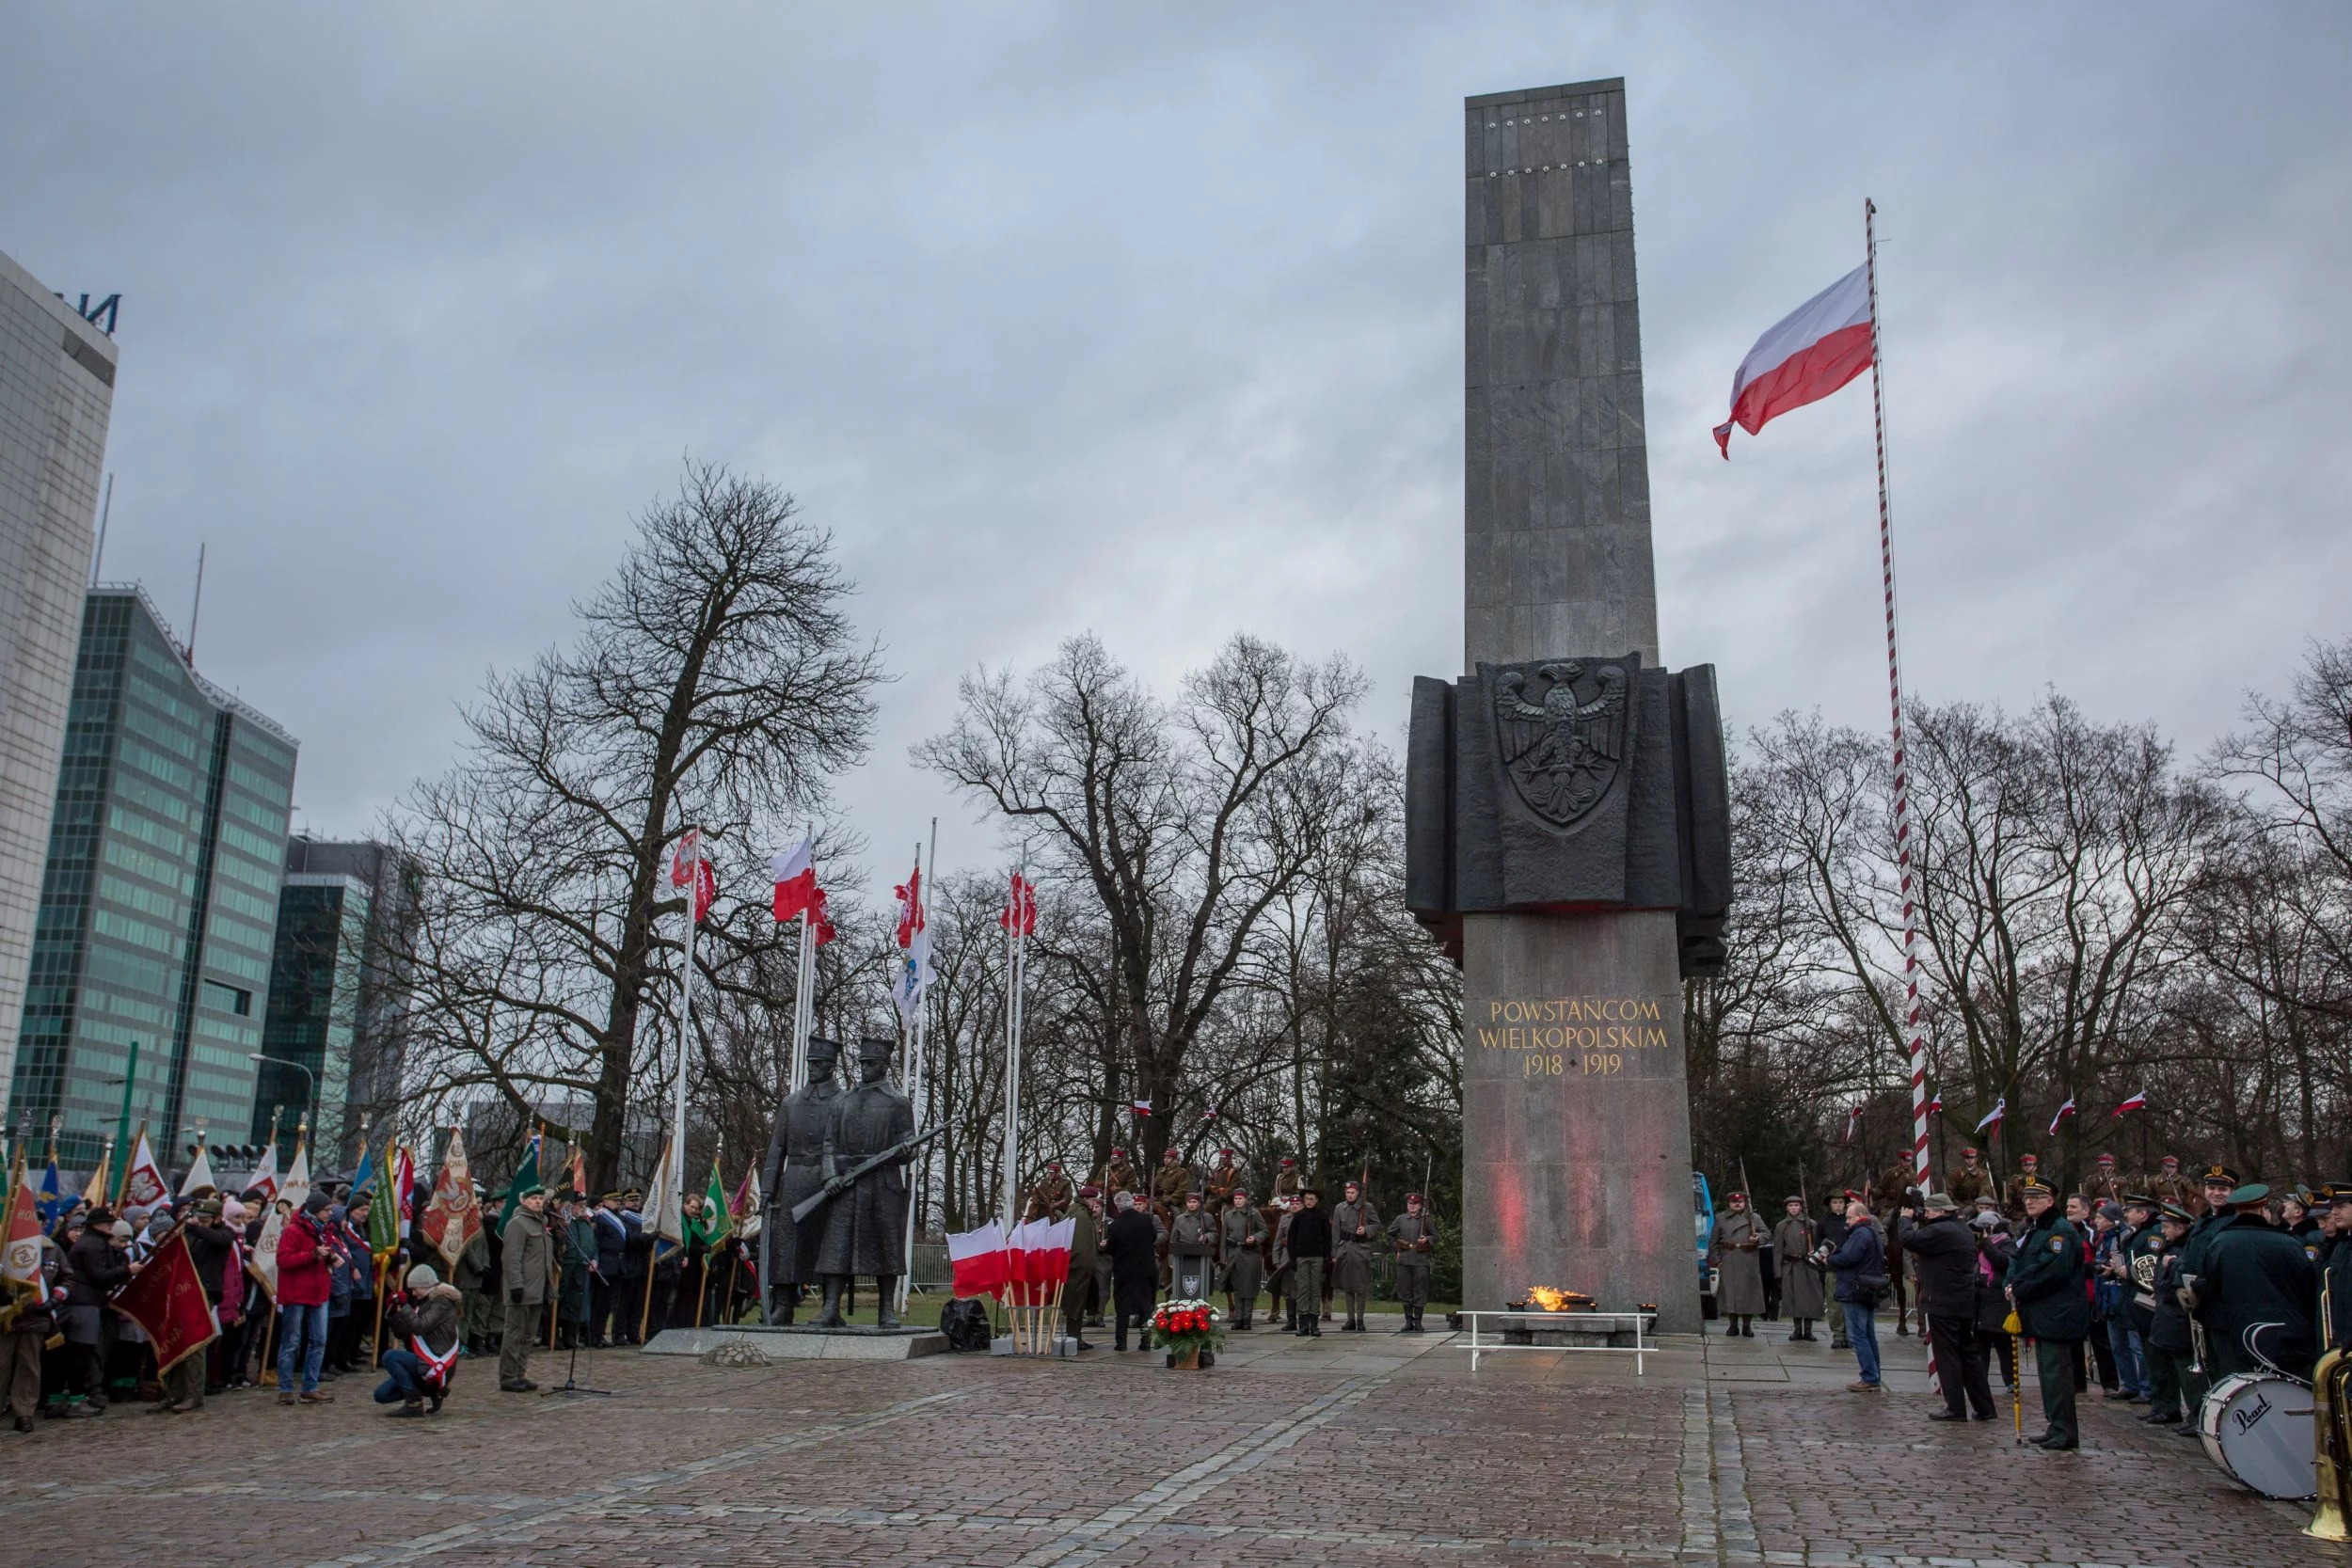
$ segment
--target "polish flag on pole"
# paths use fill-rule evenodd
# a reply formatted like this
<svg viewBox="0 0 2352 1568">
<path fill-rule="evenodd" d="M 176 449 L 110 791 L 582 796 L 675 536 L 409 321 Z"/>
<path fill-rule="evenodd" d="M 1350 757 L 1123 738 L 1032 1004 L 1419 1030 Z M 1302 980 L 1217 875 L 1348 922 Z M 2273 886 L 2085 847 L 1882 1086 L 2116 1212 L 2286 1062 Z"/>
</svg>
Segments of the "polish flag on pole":
<svg viewBox="0 0 2352 1568">
<path fill-rule="evenodd" d="M 1131 1100 L 1131 1111 L 1138 1117 L 1150 1117 L 1152 1109 L 1152 1101 L 1148 1099 Z"/>
<path fill-rule="evenodd" d="M 804 836 L 799 847 L 788 853 L 771 857 L 771 869 L 774 879 L 773 912 L 777 924 L 787 923 L 809 911 L 818 893 L 811 838 Z"/>
<path fill-rule="evenodd" d="M 2147 1098 L 2144 1090 L 2137 1092 L 2121 1102 L 2112 1113 L 2112 1118 L 2120 1119 L 2129 1112 L 2144 1110 L 2147 1105 Z"/>
<path fill-rule="evenodd" d="M 829 918 L 827 895 L 821 887 L 812 889 L 810 911 L 812 926 L 812 945 L 819 947 L 834 940 L 838 933 Z"/>
<path fill-rule="evenodd" d="M 1025 937 L 1034 935 L 1037 920 L 1036 887 L 1016 871 L 1011 879 L 1008 905 L 999 917 L 1000 927 L 1013 936 Z"/>
<path fill-rule="evenodd" d="M 952 1269 L 952 1293 L 959 1297 L 1001 1296 L 1009 1277 L 1009 1259 L 1005 1232 L 1000 1223 L 993 1220 L 974 1230 L 947 1235 L 946 1243 Z"/>
<path fill-rule="evenodd" d="M 1981 1133 L 1992 1128 L 1996 1127 L 2004 1119 L 2006 1113 L 2006 1099 L 2002 1097 L 1996 1101 L 1996 1105 L 1974 1128 L 1975 1132 Z"/>
<path fill-rule="evenodd" d="M 1863 1117 L 1863 1108 L 1859 1105 L 1851 1106 L 1843 1141 L 1851 1143 L 1853 1139 Z"/>
<path fill-rule="evenodd" d="M 1726 460 L 1731 431 L 1736 424 L 1754 436 L 1770 419 L 1831 395 L 1854 379 L 1873 362 L 1868 268 L 1866 264 L 1839 279 L 1769 329 L 1742 359 L 1733 382 L 1729 419 L 1712 431 Z"/>
<path fill-rule="evenodd" d="M 682 834 L 675 850 L 671 877 L 673 885 L 683 888 L 691 885 L 693 890 L 693 920 L 698 925 L 707 914 L 716 894 L 715 873 L 699 829 L 689 829 Z"/>
<path fill-rule="evenodd" d="M 2057 1110 L 2050 1124 L 2047 1135 L 2055 1137 L 2063 1120 L 2076 1114 L 2075 1101 L 2070 1096 Z"/>
</svg>

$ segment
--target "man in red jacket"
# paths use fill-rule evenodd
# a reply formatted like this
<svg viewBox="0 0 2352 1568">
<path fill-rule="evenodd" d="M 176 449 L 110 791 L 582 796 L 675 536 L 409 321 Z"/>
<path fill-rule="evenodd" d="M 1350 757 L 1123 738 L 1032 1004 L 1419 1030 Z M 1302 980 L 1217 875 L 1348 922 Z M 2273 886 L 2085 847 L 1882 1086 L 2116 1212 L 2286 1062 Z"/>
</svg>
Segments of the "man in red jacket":
<svg viewBox="0 0 2352 1568">
<path fill-rule="evenodd" d="M 302 1378 L 298 1402 L 309 1405 L 331 1402 L 333 1396 L 320 1390 L 333 1269 L 343 1255 L 331 1237 L 326 1213 L 331 1202 L 326 1192 L 313 1191 L 282 1228 L 277 1255 L 278 1326 L 278 1403 L 297 1403 L 294 1383 L 297 1354 L 301 1358 Z"/>
</svg>

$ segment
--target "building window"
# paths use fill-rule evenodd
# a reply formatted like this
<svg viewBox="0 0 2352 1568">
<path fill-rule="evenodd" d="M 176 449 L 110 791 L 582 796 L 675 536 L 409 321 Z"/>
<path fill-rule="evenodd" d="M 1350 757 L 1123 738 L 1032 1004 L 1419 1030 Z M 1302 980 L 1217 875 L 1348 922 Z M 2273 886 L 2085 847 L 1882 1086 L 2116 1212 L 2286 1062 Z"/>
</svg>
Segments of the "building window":
<svg viewBox="0 0 2352 1568">
<path fill-rule="evenodd" d="M 252 1015 L 252 991 L 206 979 L 202 983 L 203 1000 L 208 1006 L 242 1017 Z"/>
</svg>

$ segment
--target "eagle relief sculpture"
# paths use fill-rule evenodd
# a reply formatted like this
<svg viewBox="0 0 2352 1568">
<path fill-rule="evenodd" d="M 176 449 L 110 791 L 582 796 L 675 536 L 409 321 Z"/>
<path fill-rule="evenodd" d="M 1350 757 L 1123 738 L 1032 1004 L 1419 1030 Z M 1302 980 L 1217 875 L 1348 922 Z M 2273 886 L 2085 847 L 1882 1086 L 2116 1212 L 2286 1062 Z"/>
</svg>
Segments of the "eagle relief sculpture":
<svg viewBox="0 0 2352 1568">
<path fill-rule="evenodd" d="M 1549 683 L 1537 701 L 1529 701 L 1526 675 L 1514 669 L 1500 675 L 1496 689 L 1497 736 L 1504 767 L 1522 800 L 1544 820 L 1561 829 L 1572 826 L 1598 802 L 1613 781 L 1623 756 L 1628 678 L 1621 665 L 1605 664 L 1588 677 L 1583 664 L 1573 660 L 1548 662 L 1536 667 L 1535 677 Z M 1589 695 L 1580 694 L 1579 684 L 1584 682 Z"/>
</svg>

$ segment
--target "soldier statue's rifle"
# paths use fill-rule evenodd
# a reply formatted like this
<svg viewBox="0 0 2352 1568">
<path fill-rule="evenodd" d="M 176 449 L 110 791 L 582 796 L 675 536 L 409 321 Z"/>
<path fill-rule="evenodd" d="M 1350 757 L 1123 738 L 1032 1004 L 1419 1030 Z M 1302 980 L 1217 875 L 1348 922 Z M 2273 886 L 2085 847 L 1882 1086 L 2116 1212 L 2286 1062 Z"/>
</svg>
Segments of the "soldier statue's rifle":
<svg viewBox="0 0 2352 1568">
<path fill-rule="evenodd" d="M 814 1211 L 849 1189 L 859 1179 L 888 1164 L 901 1163 L 903 1158 L 939 1135 L 942 1129 L 935 1127 L 903 1141 L 868 1158 L 849 1171 L 832 1178 L 816 1193 L 793 1206 L 790 1216 L 796 1225 L 803 1221 Z"/>
</svg>

